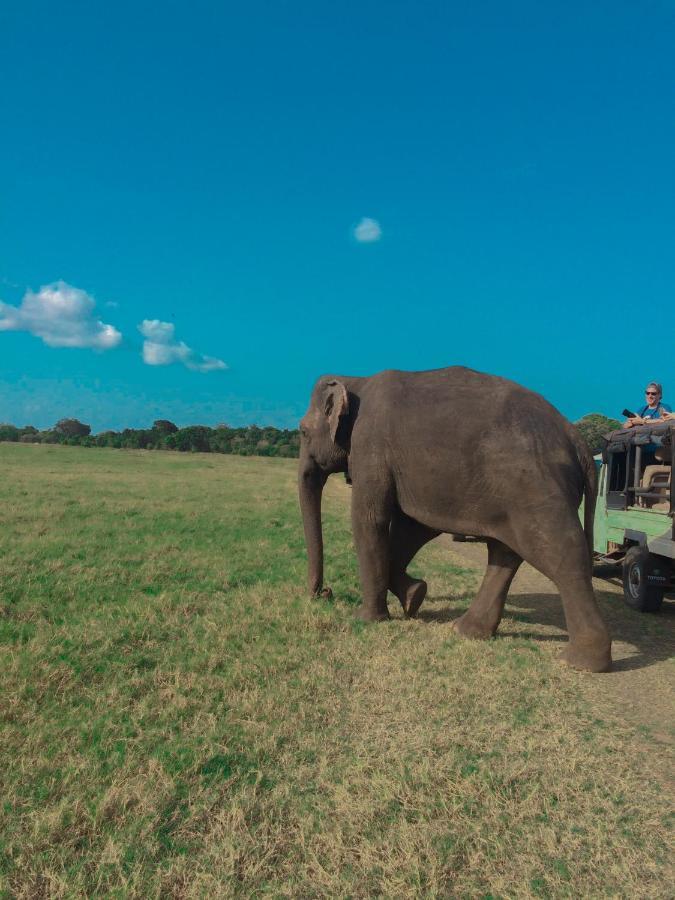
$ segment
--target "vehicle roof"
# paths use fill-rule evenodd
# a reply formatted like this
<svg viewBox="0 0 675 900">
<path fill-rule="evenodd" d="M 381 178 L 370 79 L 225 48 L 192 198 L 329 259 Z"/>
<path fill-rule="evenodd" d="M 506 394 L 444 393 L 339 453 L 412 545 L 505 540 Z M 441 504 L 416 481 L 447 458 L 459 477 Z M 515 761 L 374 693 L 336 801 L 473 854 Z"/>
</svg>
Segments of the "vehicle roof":
<svg viewBox="0 0 675 900">
<path fill-rule="evenodd" d="M 671 445 L 675 426 L 672 422 L 655 422 L 655 423 L 618 430 L 605 434 L 606 450 L 612 452 L 624 450 L 629 446 L 653 444 L 657 446 Z"/>
</svg>

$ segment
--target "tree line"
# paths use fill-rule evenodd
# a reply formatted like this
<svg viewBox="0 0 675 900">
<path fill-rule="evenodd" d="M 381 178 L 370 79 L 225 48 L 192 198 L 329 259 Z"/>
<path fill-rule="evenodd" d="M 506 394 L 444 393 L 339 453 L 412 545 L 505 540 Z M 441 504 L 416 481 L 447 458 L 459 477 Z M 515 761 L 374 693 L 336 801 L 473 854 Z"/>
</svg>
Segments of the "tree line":
<svg viewBox="0 0 675 900">
<path fill-rule="evenodd" d="M 185 452 L 213 452 L 229 454 L 277 457 L 298 457 L 300 439 L 298 430 L 281 429 L 253 425 L 240 428 L 232 428 L 225 424 L 218 425 L 214 428 L 197 424 L 180 429 L 170 420 L 156 420 L 149 429 L 125 429 L 119 432 L 110 430 L 93 435 L 90 426 L 75 419 L 62 419 L 50 429 L 41 431 L 30 425 L 20 428 L 10 424 L 0 424 L 0 441 L 53 444 L 90 447 L 110 447 L 118 449 L 170 450 Z"/>
<path fill-rule="evenodd" d="M 300 437 L 298 429 L 280 429 L 253 425 L 236 429 L 222 423 L 214 428 L 198 425 L 179 428 L 169 420 L 156 420 L 149 429 L 125 429 L 120 432 L 109 430 L 92 436 L 90 426 L 75 419 L 62 419 L 50 429 L 41 431 L 30 425 L 20 428 L 10 424 L 0 424 L 0 441 L 73 445 L 89 447 L 108 447 L 123 449 L 170 450 L 184 452 L 213 452 L 229 454 L 294 458 L 299 456 Z M 597 453 L 603 446 L 603 435 L 621 427 L 620 421 L 592 412 L 575 423 L 593 453 Z"/>
</svg>

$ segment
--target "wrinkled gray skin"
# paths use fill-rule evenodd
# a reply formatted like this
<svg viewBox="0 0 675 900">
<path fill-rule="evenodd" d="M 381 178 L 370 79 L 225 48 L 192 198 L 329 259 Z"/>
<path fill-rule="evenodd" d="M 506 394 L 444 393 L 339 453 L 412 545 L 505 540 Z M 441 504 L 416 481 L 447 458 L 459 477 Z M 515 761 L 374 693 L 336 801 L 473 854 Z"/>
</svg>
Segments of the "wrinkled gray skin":
<svg viewBox="0 0 675 900">
<path fill-rule="evenodd" d="M 591 542 L 596 483 L 594 461 L 574 428 L 542 397 L 514 383 L 458 366 L 426 372 L 385 371 L 370 377 L 323 376 L 315 385 L 308 411 L 302 419 L 299 490 L 308 555 L 310 590 L 313 596 L 324 594 L 321 492 L 329 474 L 346 472 L 352 480 L 352 521 L 362 589 L 361 618 L 369 622 L 388 618 L 387 591 L 397 595 L 407 615 L 415 615 L 426 594 L 426 583 L 409 577 L 405 569 L 421 547 L 440 533 L 472 534 L 487 539 L 488 565 L 480 590 L 467 612 L 452 624 L 457 632 L 470 638 L 489 638 L 498 628 L 509 586 L 523 558 L 552 580 L 560 591 L 570 639 L 562 658 L 571 666 L 590 671 L 607 671 L 611 666 L 611 643 L 597 606 L 591 585 Z M 586 515 L 583 529 L 577 511 L 584 495 Z"/>
</svg>

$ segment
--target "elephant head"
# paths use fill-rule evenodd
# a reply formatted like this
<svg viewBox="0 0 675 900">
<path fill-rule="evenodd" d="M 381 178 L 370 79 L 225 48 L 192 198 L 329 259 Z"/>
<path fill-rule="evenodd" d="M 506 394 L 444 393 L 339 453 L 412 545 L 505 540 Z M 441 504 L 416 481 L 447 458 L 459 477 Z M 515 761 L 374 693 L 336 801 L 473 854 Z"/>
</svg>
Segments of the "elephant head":
<svg viewBox="0 0 675 900">
<path fill-rule="evenodd" d="M 313 597 L 322 594 L 323 581 L 323 545 L 321 515 L 322 491 L 328 476 L 334 472 L 347 472 L 348 454 L 348 425 L 350 409 L 350 400 L 347 387 L 343 381 L 329 376 L 318 381 L 312 394 L 309 408 L 300 423 L 301 442 L 298 486 L 308 557 L 308 575 L 309 589 Z"/>
</svg>

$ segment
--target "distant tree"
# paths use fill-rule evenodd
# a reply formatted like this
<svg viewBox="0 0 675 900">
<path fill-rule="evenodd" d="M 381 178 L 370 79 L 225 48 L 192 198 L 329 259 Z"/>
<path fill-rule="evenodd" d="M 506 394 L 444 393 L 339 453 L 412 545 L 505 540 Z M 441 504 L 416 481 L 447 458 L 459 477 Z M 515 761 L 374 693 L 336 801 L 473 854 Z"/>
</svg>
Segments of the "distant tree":
<svg viewBox="0 0 675 900">
<path fill-rule="evenodd" d="M 64 418 L 58 421 L 55 425 L 53 430 L 58 434 L 66 438 L 83 437 L 88 436 L 91 432 L 91 427 L 75 419 Z"/>
<path fill-rule="evenodd" d="M 7 423 L 2 423 L 0 426 L 0 441 L 15 442 L 19 441 L 19 429 L 14 425 Z"/>
<path fill-rule="evenodd" d="M 210 449 L 209 442 L 212 431 L 209 427 L 197 425 L 179 429 L 176 433 L 169 435 L 165 438 L 165 444 L 168 449 L 174 449 L 183 452 L 209 452 Z"/>
<path fill-rule="evenodd" d="M 246 444 L 246 439 L 238 428 L 237 432 L 231 441 L 231 452 L 240 455 L 248 455 Z"/>
<path fill-rule="evenodd" d="M 120 446 L 127 449 L 146 449 L 154 445 L 154 435 L 151 430 L 135 429 L 124 429 L 120 436 Z"/>
<path fill-rule="evenodd" d="M 592 413 L 584 416 L 574 424 L 585 439 L 593 453 L 599 452 L 603 446 L 603 436 L 607 433 L 621 428 L 621 422 L 597 413 Z"/>
<path fill-rule="evenodd" d="M 19 442 L 24 443 L 40 443 L 39 434 L 25 433 L 20 435 Z"/>
<path fill-rule="evenodd" d="M 211 452 L 230 454 L 232 453 L 232 447 L 231 442 L 236 432 L 225 425 L 219 425 L 213 429 L 209 438 L 209 445 Z"/>
<path fill-rule="evenodd" d="M 245 430 L 244 435 L 247 447 L 252 454 L 255 450 L 255 446 L 262 437 L 262 430 L 256 425 L 250 425 Z"/>
<path fill-rule="evenodd" d="M 97 447 L 106 447 L 121 448 L 122 444 L 121 435 L 117 432 L 109 430 L 98 434 L 95 439 Z"/>
<path fill-rule="evenodd" d="M 162 419 L 153 421 L 152 430 L 162 435 L 174 434 L 180 429 L 172 422 L 168 420 L 160 420 Z"/>
</svg>

